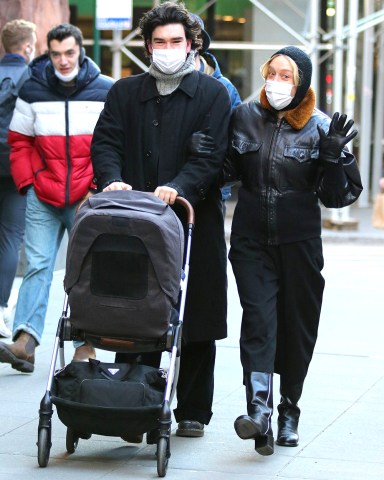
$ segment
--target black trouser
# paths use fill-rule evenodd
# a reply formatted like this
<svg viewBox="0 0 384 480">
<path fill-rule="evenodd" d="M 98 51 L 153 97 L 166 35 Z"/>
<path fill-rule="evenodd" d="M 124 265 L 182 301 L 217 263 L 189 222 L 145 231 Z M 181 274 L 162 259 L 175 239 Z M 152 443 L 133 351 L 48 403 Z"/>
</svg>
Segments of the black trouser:
<svg viewBox="0 0 384 480">
<path fill-rule="evenodd" d="M 180 369 L 176 392 L 177 396 L 177 407 L 174 411 L 175 418 L 177 422 L 184 420 L 195 420 L 201 423 L 208 425 L 212 415 L 212 408 L 214 388 L 214 371 L 216 352 L 216 345 L 214 340 L 200 342 L 182 342 L 180 361 Z M 141 355 L 140 362 L 148 365 L 159 366 L 161 354 L 153 353 Z M 133 355 L 118 353 L 116 356 L 116 362 L 129 362 L 133 361 Z"/>
<path fill-rule="evenodd" d="M 182 342 L 179 377 L 177 387 L 177 407 L 174 411 L 175 418 L 177 422 L 184 420 L 196 420 L 204 424 L 208 425 L 212 415 L 212 406 L 214 390 L 214 371 L 216 352 L 216 345 L 214 340 L 201 342 Z"/>
<path fill-rule="evenodd" d="M 286 383 L 296 384 L 304 381 L 313 353 L 316 341 L 322 301 L 324 282 L 321 272 L 323 265 L 322 244 L 319 238 L 275 246 L 265 246 L 246 238 L 233 234 L 231 238 L 231 248 L 229 256 L 236 280 L 241 304 L 243 309 L 240 343 L 241 362 L 245 372 L 258 372 L 279 373 Z"/>
</svg>

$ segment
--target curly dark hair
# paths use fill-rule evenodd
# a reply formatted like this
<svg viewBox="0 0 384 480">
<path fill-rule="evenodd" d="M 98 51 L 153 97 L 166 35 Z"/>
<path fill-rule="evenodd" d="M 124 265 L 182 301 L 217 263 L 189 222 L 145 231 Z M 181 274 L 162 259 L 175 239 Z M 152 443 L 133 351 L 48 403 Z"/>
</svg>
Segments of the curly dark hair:
<svg viewBox="0 0 384 480">
<path fill-rule="evenodd" d="M 151 42 L 154 29 L 158 27 L 173 23 L 181 23 L 184 28 L 186 39 L 192 41 L 191 48 L 195 50 L 200 48 L 202 44 L 202 40 L 198 37 L 201 35 L 201 29 L 200 25 L 189 13 L 185 6 L 182 2 L 178 3 L 167 1 L 145 13 L 139 22 L 140 34 L 144 41 L 144 46 L 147 56 L 151 56 L 148 49 L 147 41 Z"/>
</svg>

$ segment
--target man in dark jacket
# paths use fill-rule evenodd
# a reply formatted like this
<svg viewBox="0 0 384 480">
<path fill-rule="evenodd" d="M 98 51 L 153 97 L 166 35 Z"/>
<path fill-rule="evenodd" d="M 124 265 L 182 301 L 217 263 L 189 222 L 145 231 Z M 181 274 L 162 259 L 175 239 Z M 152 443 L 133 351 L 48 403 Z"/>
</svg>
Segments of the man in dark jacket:
<svg viewBox="0 0 384 480">
<path fill-rule="evenodd" d="M 27 267 L 19 293 L 13 328 L 14 343 L 10 345 L 0 342 L 0 362 L 8 363 L 18 371 L 30 373 L 34 370 L 35 348 L 40 342 L 43 332 L 51 282 L 57 253 L 65 230 L 70 231 L 78 204 L 89 192 L 93 185 L 93 172 L 90 160 L 90 147 L 93 130 L 113 80 L 101 74 L 97 65 L 84 55 L 82 32 L 71 24 L 60 24 L 47 33 L 48 53 L 37 58 L 31 63 L 31 78 L 27 80 L 20 91 L 10 128 L 9 141 L 11 148 L 11 173 L 18 190 L 27 199 L 25 248 Z M 85 360 L 94 355 L 93 347 L 77 344 L 75 360 Z"/>
<path fill-rule="evenodd" d="M 146 13 L 141 20 L 140 25 L 146 51 L 151 60 L 149 72 L 120 80 L 112 88 L 95 130 L 91 150 L 92 161 L 99 191 L 131 189 L 151 192 L 169 204 L 173 204 L 178 195 L 187 199 L 194 206 L 196 219 L 190 263 L 190 271 L 184 320 L 180 372 L 177 390 L 178 405 L 174 412 L 179 425 L 176 434 L 180 436 L 201 437 L 212 415 L 213 377 L 215 358 L 215 340 L 226 337 L 226 250 L 221 200 L 218 179 L 223 164 L 227 141 L 227 130 L 230 113 L 229 96 L 224 86 L 213 78 L 196 71 L 194 53 L 199 44 L 200 26 L 180 3 L 166 2 Z M 205 145 L 206 132 L 212 137 L 214 145 L 210 147 Z"/>
<path fill-rule="evenodd" d="M 25 198 L 19 195 L 10 173 L 10 149 L 7 141 L 9 125 L 15 105 L 18 92 L 29 75 L 28 64 L 33 58 L 36 42 L 36 24 L 21 19 L 17 19 L 6 23 L 1 31 L 1 39 L 5 54 L 0 61 L 0 176 L 0 337 L 11 337 L 11 332 L 5 322 L 9 317 L 11 309 L 8 304 L 14 279 L 16 274 L 19 256 L 19 252 L 24 233 L 25 223 Z"/>
</svg>

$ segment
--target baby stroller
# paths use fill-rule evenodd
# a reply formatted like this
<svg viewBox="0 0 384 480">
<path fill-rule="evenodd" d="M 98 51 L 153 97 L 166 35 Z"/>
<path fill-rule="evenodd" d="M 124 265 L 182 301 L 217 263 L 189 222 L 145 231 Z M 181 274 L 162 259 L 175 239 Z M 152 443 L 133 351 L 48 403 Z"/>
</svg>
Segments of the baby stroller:
<svg viewBox="0 0 384 480">
<path fill-rule="evenodd" d="M 160 477 L 165 477 L 170 454 L 171 411 L 170 406 L 177 382 L 183 319 L 189 268 L 189 261 L 194 220 L 194 209 L 185 199 L 178 197 L 176 202 L 187 215 L 186 238 L 181 222 L 171 207 L 152 194 L 135 191 L 112 191 L 98 194 L 88 199 L 79 210 L 69 237 L 64 283 L 65 295 L 63 311 L 58 324 L 45 395 L 40 402 L 38 433 L 38 465 L 45 468 L 49 460 L 52 433 L 51 420 L 55 404 L 59 419 L 67 427 L 66 446 L 68 453 L 74 453 L 80 439 L 89 439 L 92 434 L 123 437 L 147 433 L 147 444 L 157 444 L 157 472 Z M 71 362 L 65 366 L 64 351 L 65 341 L 84 340 L 99 349 L 136 354 L 147 352 L 169 352 L 169 368 L 157 368 L 137 362 L 127 363 L 104 363 L 91 359 L 87 362 Z M 60 354 L 60 370 L 55 368 Z"/>
</svg>

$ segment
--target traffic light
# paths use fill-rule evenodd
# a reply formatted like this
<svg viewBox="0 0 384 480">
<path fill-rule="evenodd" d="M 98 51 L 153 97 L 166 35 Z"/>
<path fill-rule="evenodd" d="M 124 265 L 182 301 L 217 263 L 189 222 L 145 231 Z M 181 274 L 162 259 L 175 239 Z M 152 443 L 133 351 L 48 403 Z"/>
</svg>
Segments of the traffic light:
<svg viewBox="0 0 384 480">
<path fill-rule="evenodd" d="M 333 1 L 327 1 L 326 4 L 326 16 L 331 17 L 335 16 L 336 11 L 335 6 L 335 2 Z"/>
</svg>

